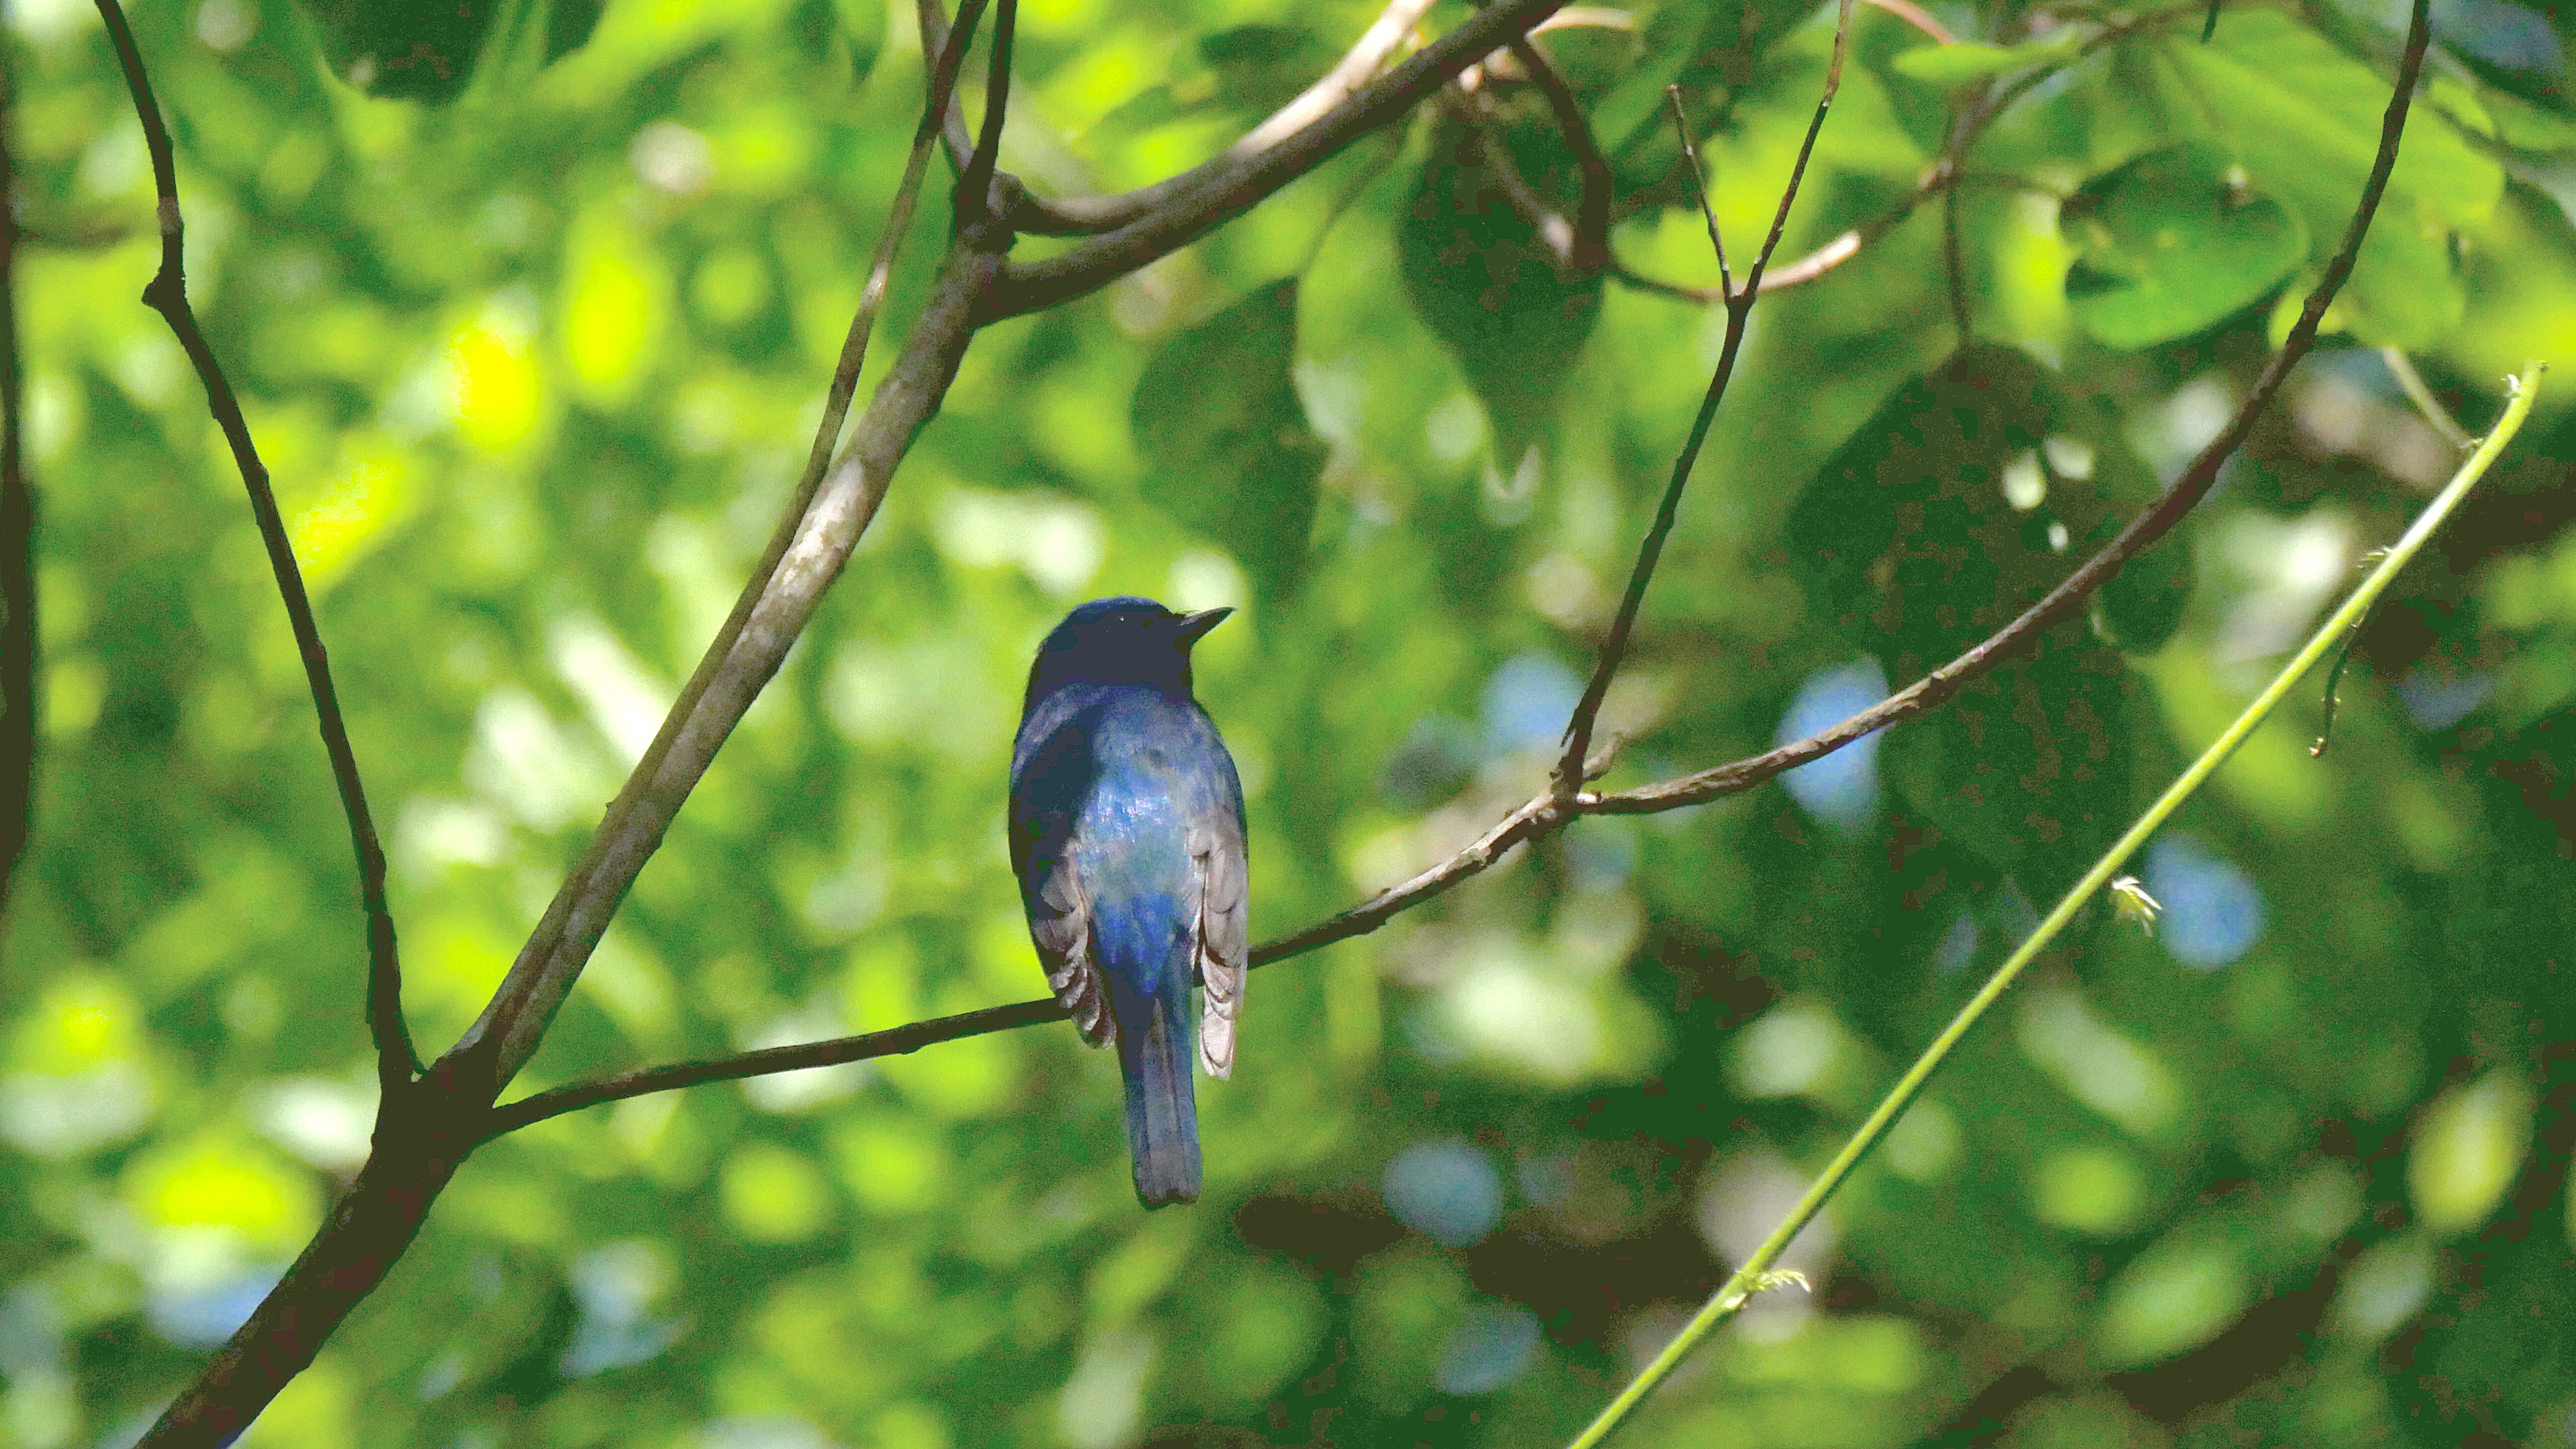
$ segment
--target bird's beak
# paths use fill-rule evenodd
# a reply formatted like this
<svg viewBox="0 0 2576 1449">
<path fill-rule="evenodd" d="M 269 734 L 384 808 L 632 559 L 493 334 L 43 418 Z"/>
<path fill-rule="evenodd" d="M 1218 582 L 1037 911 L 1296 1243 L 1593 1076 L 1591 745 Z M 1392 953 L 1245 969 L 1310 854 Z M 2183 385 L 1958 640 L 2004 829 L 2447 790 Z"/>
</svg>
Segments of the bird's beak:
<svg viewBox="0 0 2576 1449">
<path fill-rule="evenodd" d="M 1180 646 L 1185 649 L 1191 647 L 1233 612 L 1231 608 L 1221 607 L 1180 616 L 1175 631 Z"/>
</svg>

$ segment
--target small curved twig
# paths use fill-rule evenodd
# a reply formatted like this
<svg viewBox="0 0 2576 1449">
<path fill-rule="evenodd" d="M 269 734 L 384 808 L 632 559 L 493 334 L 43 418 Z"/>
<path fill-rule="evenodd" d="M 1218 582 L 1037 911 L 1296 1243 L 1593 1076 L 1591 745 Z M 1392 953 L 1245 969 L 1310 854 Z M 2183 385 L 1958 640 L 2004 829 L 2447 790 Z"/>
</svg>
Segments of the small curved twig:
<svg viewBox="0 0 2576 1449">
<path fill-rule="evenodd" d="M 1801 258 L 1765 271 L 1759 289 L 1766 293 L 1812 283 L 1845 263 L 1904 223 L 1927 199 L 1945 195 L 1968 178 L 1964 158 L 1996 117 L 2059 66 L 2040 66 L 2018 75 L 1966 110 L 1953 128 L 1941 154 L 1919 174 L 1913 187 L 1886 212 L 1827 241 Z M 1634 289 L 1702 305 L 1721 305 L 1727 300 L 1727 291 L 1672 283 L 1638 274 L 1613 259 L 1611 275 Z M 2111 25 L 2087 41 L 2079 56 L 2119 39 L 2136 27 Z"/>
<path fill-rule="evenodd" d="M 982 229 L 993 220 L 990 194 L 995 175 L 1010 86 L 1010 62 L 1015 30 L 1016 0 L 1000 0 L 990 54 L 985 107 L 977 144 L 962 172 L 953 196 L 960 230 Z M 998 245 L 1007 246 L 1006 236 Z"/>
<path fill-rule="evenodd" d="M 366 1000 L 380 1086 L 387 1098 L 409 1086 L 421 1068 L 400 1007 L 401 978 L 394 923 L 387 893 L 385 856 L 376 832 L 319 631 L 264 463 L 259 458 L 240 406 L 187 301 L 184 270 L 184 226 L 177 195 L 174 151 L 138 48 L 118 0 L 95 0 L 129 86 L 152 164 L 162 245 L 159 267 L 142 295 L 144 303 L 163 316 L 207 390 L 209 408 L 232 450 L 296 642 L 356 857 L 362 908 L 368 924 L 369 967 Z"/>
<path fill-rule="evenodd" d="M 1571 233 L 1568 261 L 1575 270 L 1589 274 L 1607 265 L 1613 174 L 1569 83 L 1531 39 L 1515 37 L 1509 48 L 1532 82 L 1545 97 L 1567 145 L 1575 155 L 1582 189 Z"/>
<path fill-rule="evenodd" d="M 1768 261 L 1780 242 L 1815 145 L 1839 87 L 1853 21 L 1853 0 L 1841 0 L 1833 49 L 1822 94 L 1813 113 L 1769 229 L 1740 290 L 1729 288 L 1727 327 L 1719 359 L 1685 445 L 1676 460 L 1657 513 L 1642 544 L 1618 612 L 1602 644 L 1594 670 L 1568 722 L 1554 780 L 1556 799 L 1569 801 L 1582 789 L 1595 721 L 1620 663 L 1666 540 L 1676 522 L 1681 496 L 1731 378 Z"/>
</svg>

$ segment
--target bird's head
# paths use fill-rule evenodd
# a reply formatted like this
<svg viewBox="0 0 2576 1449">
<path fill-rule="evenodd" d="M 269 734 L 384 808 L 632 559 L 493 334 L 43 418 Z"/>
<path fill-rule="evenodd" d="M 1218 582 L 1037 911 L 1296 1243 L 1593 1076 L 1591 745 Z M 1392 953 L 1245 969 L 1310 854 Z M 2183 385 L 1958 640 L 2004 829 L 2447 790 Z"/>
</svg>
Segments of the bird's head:
<svg viewBox="0 0 2576 1449">
<path fill-rule="evenodd" d="M 1089 601 L 1075 608 L 1044 640 L 1033 663 L 1026 704 L 1061 686 L 1078 683 L 1155 685 L 1186 695 L 1191 687 L 1190 653 L 1195 644 L 1233 611 L 1225 607 L 1181 615 L 1146 597 L 1120 596 Z"/>
</svg>

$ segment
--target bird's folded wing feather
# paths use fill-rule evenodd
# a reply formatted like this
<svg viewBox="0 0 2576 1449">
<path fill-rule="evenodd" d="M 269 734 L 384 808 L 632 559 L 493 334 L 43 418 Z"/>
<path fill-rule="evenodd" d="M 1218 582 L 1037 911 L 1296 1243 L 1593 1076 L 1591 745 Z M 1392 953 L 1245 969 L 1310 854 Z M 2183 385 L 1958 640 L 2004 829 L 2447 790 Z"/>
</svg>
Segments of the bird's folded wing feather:
<svg viewBox="0 0 2576 1449">
<path fill-rule="evenodd" d="M 1058 857 L 1047 870 L 1032 895 L 1031 932 L 1052 989 L 1088 1043 L 1098 1045 L 1114 1043 L 1116 1032 L 1104 984 L 1091 950 L 1090 911 L 1079 871 L 1069 857 Z"/>
<path fill-rule="evenodd" d="M 1195 972 L 1204 991 L 1198 1050 L 1203 1070 L 1215 1078 L 1229 1078 L 1234 1058 L 1236 1020 L 1241 1006 L 1248 961 L 1248 869 L 1246 847 L 1238 817 L 1221 818 L 1191 829 L 1189 847 L 1198 888 Z"/>
</svg>

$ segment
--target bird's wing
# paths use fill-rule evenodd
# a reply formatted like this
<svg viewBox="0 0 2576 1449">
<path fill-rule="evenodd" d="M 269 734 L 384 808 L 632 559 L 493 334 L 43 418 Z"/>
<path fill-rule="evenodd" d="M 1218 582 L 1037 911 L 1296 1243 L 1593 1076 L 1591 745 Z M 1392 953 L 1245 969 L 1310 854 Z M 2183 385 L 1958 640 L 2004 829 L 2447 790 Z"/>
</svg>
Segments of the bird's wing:
<svg viewBox="0 0 2576 1449">
<path fill-rule="evenodd" d="M 1229 1078 L 1234 1058 L 1236 1020 L 1240 1010 L 1248 961 L 1248 860 L 1239 807 L 1208 812 L 1214 817 L 1191 827 L 1189 847 L 1197 889 L 1196 954 L 1193 970 L 1203 988 L 1203 1005 L 1198 1051 L 1203 1069 L 1214 1078 Z"/>
<path fill-rule="evenodd" d="M 1114 1043 L 1117 1031 L 1094 952 L 1090 893 L 1071 847 L 1080 794 L 1077 786 L 1087 757 L 1070 709 L 1060 704 L 1026 720 L 1016 746 L 1011 786 L 1010 845 L 1014 869 L 1021 883 L 1033 941 L 1055 995 L 1089 1044 Z"/>
<path fill-rule="evenodd" d="M 1116 1029 L 1104 983 L 1091 949 L 1090 909 L 1079 869 L 1069 854 L 1056 856 L 1029 892 L 1031 933 L 1054 993 L 1089 1044 L 1098 1045 L 1115 1042 Z"/>
</svg>

